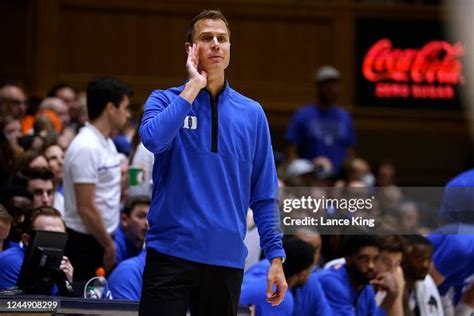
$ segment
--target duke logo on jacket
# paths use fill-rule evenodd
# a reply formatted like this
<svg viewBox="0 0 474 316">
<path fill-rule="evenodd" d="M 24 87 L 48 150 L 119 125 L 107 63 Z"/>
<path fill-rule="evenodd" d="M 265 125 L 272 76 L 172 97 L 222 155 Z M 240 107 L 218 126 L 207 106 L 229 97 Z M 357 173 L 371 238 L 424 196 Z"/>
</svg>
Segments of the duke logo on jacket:
<svg viewBox="0 0 474 316">
<path fill-rule="evenodd" d="M 184 120 L 184 123 L 183 128 L 188 129 L 194 130 L 197 129 L 197 117 L 195 116 L 186 116 Z"/>
</svg>

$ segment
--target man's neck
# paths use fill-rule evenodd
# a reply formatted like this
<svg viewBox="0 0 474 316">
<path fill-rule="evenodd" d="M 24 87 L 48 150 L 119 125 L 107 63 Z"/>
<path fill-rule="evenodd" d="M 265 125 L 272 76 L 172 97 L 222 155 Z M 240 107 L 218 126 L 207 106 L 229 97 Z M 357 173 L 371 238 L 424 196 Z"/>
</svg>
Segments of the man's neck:
<svg viewBox="0 0 474 316">
<path fill-rule="evenodd" d="M 143 246 L 143 240 L 139 240 L 134 234 L 127 230 L 124 230 L 124 234 L 125 234 L 127 240 L 131 243 L 137 248 L 139 248 Z"/>
<path fill-rule="evenodd" d="M 214 100 L 216 98 L 218 94 L 223 88 L 225 84 L 225 77 L 223 72 L 222 74 L 214 75 L 209 74 L 208 76 L 206 88 L 211 94 Z"/>
<path fill-rule="evenodd" d="M 354 288 L 358 291 L 360 291 L 366 284 L 359 282 L 355 276 L 352 273 L 349 269 L 346 269 L 349 277 L 350 282 L 353 288 Z"/>
<path fill-rule="evenodd" d="M 351 280 L 351 283 L 354 288 L 358 291 L 359 291 L 364 288 L 365 284 L 359 283 L 353 280 Z"/>
<path fill-rule="evenodd" d="M 330 110 L 333 105 L 326 102 L 318 101 L 317 103 L 317 107 L 318 107 L 323 110 L 328 111 L 326 110 Z"/>
<path fill-rule="evenodd" d="M 92 125 L 99 130 L 99 131 L 105 138 L 109 138 L 111 136 L 112 130 L 112 129 L 106 118 L 102 116 L 90 123 Z"/>
</svg>

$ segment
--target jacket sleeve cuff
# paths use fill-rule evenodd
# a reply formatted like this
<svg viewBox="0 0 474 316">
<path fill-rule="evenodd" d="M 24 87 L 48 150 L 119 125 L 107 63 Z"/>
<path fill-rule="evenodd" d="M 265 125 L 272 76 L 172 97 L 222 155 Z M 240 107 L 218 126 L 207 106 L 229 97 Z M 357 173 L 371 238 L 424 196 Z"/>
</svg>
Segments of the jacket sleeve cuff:
<svg viewBox="0 0 474 316">
<path fill-rule="evenodd" d="M 184 106 L 188 109 L 192 106 L 187 100 L 182 97 L 178 95 L 175 102 L 177 102 L 179 105 Z"/>
<path fill-rule="evenodd" d="M 276 250 L 269 251 L 266 255 L 267 260 L 270 262 L 275 258 L 286 258 L 286 255 L 284 250 L 282 249 L 274 249 Z"/>
</svg>

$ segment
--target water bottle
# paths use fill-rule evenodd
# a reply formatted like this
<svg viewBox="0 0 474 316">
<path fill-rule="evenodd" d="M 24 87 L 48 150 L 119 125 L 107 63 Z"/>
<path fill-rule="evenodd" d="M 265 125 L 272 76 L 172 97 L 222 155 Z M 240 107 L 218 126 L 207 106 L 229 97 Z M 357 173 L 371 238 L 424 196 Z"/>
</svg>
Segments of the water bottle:
<svg viewBox="0 0 474 316">
<path fill-rule="evenodd" d="M 113 299 L 112 295 L 109 289 L 107 279 L 104 277 L 105 273 L 103 268 L 98 268 L 96 272 L 97 276 L 90 279 L 86 284 L 84 290 L 84 298 L 91 299 Z"/>
</svg>

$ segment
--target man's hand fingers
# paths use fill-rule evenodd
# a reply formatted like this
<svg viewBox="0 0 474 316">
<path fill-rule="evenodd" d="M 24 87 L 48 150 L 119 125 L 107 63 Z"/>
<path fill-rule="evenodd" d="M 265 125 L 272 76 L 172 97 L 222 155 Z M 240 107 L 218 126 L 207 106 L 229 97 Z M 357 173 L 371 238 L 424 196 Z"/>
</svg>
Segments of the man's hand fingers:
<svg viewBox="0 0 474 316">
<path fill-rule="evenodd" d="M 196 63 L 196 67 L 198 65 L 199 57 L 199 52 L 200 48 L 198 44 L 195 44 L 194 49 L 194 59 Z"/>
<path fill-rule="evenodd" d="M 272 306 L 276 306 L 280 304 L 283 301 L 287 287 L 287 284 L 281 280 L 279 280 L 275 282 L 272 282 L 272 286 L 271 284 L 269 288 L 267 285 L 267 302 L 271 304 Z M 272 287 L 273 283 L 276 283 L 276 291 L 274 292 L 272 291 Z"/>
<path fill-rule="evenodd" d="M 279 279 L 277 282 L 277 289 L 276 293 L 277 295 L 275 301 L 276 299 L 276 301 L 275 305 L 279 305 L 283 300 L 287 289 L 287 283 L 283 280 Z"/>
<path fill-rule="evenodd" d="M 272 289 L 274 282 L 273 280 L 269 278 L 267 281 L 267 286 L 266 295 L 268 301 L 273 295 L 273 289 Z"/>
</svg>

